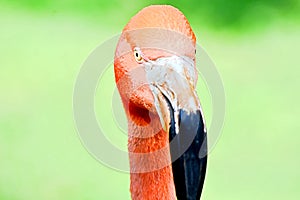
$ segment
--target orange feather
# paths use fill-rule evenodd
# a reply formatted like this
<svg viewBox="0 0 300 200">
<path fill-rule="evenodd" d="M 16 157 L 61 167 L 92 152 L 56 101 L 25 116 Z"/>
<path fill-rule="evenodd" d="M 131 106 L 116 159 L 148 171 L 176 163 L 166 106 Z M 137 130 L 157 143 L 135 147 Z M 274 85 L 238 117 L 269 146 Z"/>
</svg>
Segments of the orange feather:
<svg viewBox="0 0 300 200">
<path fill-rule="evenodd" d="M 171 6 L 163 5 L 155 5 L 144 8 L 131 19 L 124 29 L 118 44 L 115 55 L 114 67 L 115 73 L 115 78 L 125 110 L 128 120 L 128 151 L 136 153 L 150 153 L 167 147 L 169 142 L 168 133 L 162 130 L 159 118 L 153 105 L 154 101 L 151 91 L 147 85 L 136 88 L 137 82 L 136 77 L 140 78 L 142 82 L 146 80 L 144 72 L 140 71 L 132 53 L 132 49 L 138 45 L 142 48 L 146 38 L 142 36 L 139 44 L 138 38 L 126 33 L 137 29 L 148 28 L 160 28 L 166 30 L 174 31 L 179 33 L 190 39 L 194 47 L 196 39 L 188 21 L 182 13 L 177 9 Z M 169 152 L 161 154 L 159 157 L 152 157 L 148 163 L 136 160 L 129 156 L 131 172 L 130 181 L 131 181 L 130 188 L 132 199 L 136 200 L 151 199 L 151 200 L 176 199 L 171 165 L 155 171 L 143 173 L 134 173 L 135 168 L 149 167 L 149 165 L 161 162 L 163 160 L 170 160 Z M 144 51 L 148 58 L 155 59 L 162 56 L 169 56 L 170 54 L 163 51 L 152 49 Z"/>
</svg>

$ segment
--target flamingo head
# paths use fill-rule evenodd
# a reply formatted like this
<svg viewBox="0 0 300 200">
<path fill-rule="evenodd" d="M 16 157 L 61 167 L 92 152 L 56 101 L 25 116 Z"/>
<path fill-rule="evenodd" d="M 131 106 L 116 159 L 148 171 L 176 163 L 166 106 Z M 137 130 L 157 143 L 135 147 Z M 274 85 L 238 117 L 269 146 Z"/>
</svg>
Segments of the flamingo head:
<svg viewBox="0 0 300 200">
<path fill-rule="evenodd" d="M 177 198 L 180 199 L 200 198 L 202 188 L 205 174 L 206 164 L 206 156 L 202 157 L 198 155 L 202 148 L 206 152 L 206 131 L 199 100 L 196 93 L 197 72 L 195 66 L 195 51 L 196 38 L 186 17 L 177 9 L 171 6 L 159 5 L 146 7 L 134 16 L 124 28 L 116 48 L 114 64 L 115 76 L 116 81 L 129 123 L 139 126 L 146 126 L 151 124 L 151 116 L 158 116 L 161 127 L 168 135 L 170 142 L 170 153 L 173 161 L 172 168 Z"/>
</svg>

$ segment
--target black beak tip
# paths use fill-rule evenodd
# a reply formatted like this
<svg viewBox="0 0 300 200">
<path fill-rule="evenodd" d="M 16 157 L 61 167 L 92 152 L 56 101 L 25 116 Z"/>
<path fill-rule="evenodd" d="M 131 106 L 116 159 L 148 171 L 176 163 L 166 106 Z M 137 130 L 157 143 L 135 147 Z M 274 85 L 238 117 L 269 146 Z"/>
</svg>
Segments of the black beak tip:
<svg viewBox="0 0 300 200">
<path fill-rule="evenodd" d="M 188 112 L 180 109 L 179 116 L 179 132 L 177 135 L 175 132 L 174 116 L 171 116 L 171 124 L 169 132 L 170 147 L 171 157 L 173 162 L 172 167 L 174 182 L 177 196 L 178 200 L 199 200 L 201 196 L 203 186 L 206 172 L 207 160 L 207 141 L 203 118 L 200 111 L 198 110 L 195 112 Z"/>
</svg>

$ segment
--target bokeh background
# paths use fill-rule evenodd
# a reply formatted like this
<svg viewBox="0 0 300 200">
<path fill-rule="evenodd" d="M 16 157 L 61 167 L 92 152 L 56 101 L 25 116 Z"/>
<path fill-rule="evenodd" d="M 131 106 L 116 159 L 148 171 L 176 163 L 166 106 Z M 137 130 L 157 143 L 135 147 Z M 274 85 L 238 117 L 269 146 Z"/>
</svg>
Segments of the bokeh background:
<svg viewBox="0 0 300 200">
<path fill-rule="evenodd" d="M 72 107 L 72 96 L 75 80 L 82 64 L 92 50 L 111 36 L 119 33 L 130 18 L 140 9 L 151 4 L 170 4 L 179 8 L 189 20 L 197 36 L 199 43 L 215 62 L 223 80 L 226 94 L 226 118 L 221 138 L 209 157 L 208 172 L 202 199 L 229 199 L 296 200 L 300 199 L 300 135 L 299 78 L 300 68 L 300 0 L 235 0 L 231 1 L 219 0 L 191 0 L 187 1 L 177 0 L 102 1 L 96 0 L 0 0 L 0 200 L 46 199 L 62 199 L 130 199 L 129 188 L 129 175 L 103 166 L 90 155 L 81 144 L 74 125 Z M 204 111 L 210 112 L 209 103 L 204 103 Z M 122 139 L 119 143 L 126 147 L 126 140 Z M 107 81 L 114 81 L 111 76 Z"/>
</svg>

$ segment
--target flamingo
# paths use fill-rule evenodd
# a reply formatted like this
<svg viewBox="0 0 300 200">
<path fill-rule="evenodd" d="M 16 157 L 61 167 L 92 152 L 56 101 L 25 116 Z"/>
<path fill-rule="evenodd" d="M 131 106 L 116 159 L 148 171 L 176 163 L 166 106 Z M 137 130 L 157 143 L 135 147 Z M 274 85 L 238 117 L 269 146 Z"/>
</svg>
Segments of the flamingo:
<svg viewBox="0 0 300 200">
<path fill-rule="evenodd" d="M 200 199 L 205 177 L 207 162 L 206 128 L 199 100 L 196 91 L 197 75 L 195 65 L 195 50 L 196 38 L 187 19 L 177 8 L 167 5 L 153 5 L 144 8 L 133 17 L 124 28 L 116 48 L 114 62 L 115 81 L 126 113 L 128 125 L 128 147 L 130 167 L 130 191 L 132 200 L 141 200 L 145 199 L 154 200 L 172 199 L 185 200 L 193 200 Z"/>
</svg>

